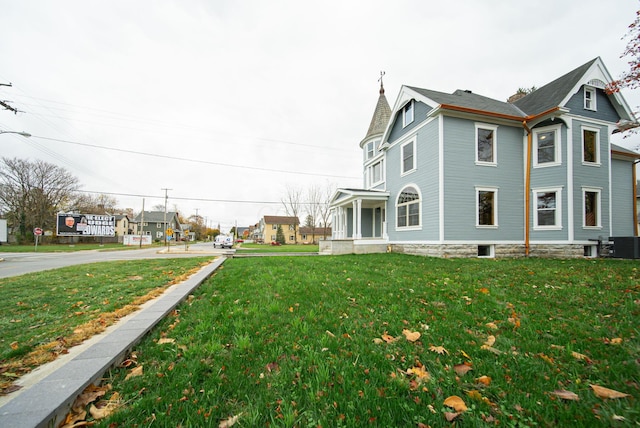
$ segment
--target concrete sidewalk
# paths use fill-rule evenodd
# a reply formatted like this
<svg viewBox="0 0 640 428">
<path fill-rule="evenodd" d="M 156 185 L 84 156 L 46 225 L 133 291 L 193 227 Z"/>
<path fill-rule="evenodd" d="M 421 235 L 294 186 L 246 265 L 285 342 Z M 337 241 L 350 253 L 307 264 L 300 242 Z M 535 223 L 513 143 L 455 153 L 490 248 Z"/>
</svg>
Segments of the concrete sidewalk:
<svg viewBox="0 0 640 428">
<path fill-rule="evenodd" d="M 3 398 L 0 407 L 0 428 L 56 427 L 64 419 L 76 398 L 87 386 L 93 383 L 98 384 L 104 373 L 112 367 L 120 363 L 132 349 L 147 333 L 217 269 L 227 258 L 219 257 L 184 282 L 171 287 L 159 297 L 147 303 L 138 311 L 123 319 L 103 333 L 81 345 L 71 349 L 68 358 L 60 358 L 45 367 L 34 370 L 31 377 L 37 378 L 21 389 Z"/>
</svg>

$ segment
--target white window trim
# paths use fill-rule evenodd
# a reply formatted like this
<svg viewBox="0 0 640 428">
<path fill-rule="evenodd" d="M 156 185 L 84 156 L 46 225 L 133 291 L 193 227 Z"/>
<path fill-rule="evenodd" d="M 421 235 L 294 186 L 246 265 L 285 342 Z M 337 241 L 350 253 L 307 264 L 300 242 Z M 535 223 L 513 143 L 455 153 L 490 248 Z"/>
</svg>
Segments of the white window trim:
<svg viewBox="0 0 640 428">
<path fill-rule="evenodd" d="M 583 229 L 590 230 L 598 230 L 602 229 L 602 204 L 601 202 L 602 188 L 596 187 L 582 187 L 582 225 Z M 585 198 L 587 192 L 592 192 L 597 194 L 596 218 L 597 222 L 596 226 L 586 226 L 586 202 Z"/>
<path fill-rule="evenodd" d="M 586 86 L 585 85 L 583 94 L 584 100 L 584 109 L 592 111 L 597 111 L 597 93 L 596 88 L 588 86 Z M 586 105 L 589 100 L 591 102 L 591 106 L 589 107 Z M 587 96 L 588 92 L 592 96 L 588 99 Z"/>
<path fill-rule="evenodd" d="M 600 151 L 600 129 L 595 127 L 581 126 L 581 156 L 582 164 L 588 166 L 601 166 Z M 588 131 L 595 132 L 596 136 L 596 143 L 595 152 L 596 158 L 595 162 L 584 161 L 584 131 Z"/>
<path fill-rule="evenodd" d="M 413 172 L 417 169 L 417 148 L 416 139 L 412 137 L 412 139 L 404 143 L 400 147 L 400 166 L 401 176 L 404 176 Z M 405 171 L 403 170 L 404 166 L 404 156 L 403 152 L 405 146 L 409 145 L 413 145 L 413 165 L 410 169 Z"/>
<path fill-rule="evenodd" d="M 374 187 L 384 182 L 384 177 L 385 173 L 384 166 L 384 161 L 385 160 L 381 159 L 376 162 L 372 163 L 371 165 L 367 166 L 367 182 L 369 188 Z M 374 181 L 374 166 L 380 164 L 380 178 L 378 181 Z"/>
<path fill-rule="evenodd" d="M 397 231 L 422 230 L 422 213 L 423 215 L 422 204 L 423 200 L 421 190 L 415 183 L 410 183 L 402 187 L 395 199 L 395 226 Z M 418 225 L 404 226 L 398 226 L 398 197 L 405 188 L 413 187 L 417 191 L 419 199 L 410 203 L 402 204 L 407 206 L 413 203 L 418 203 L 419 208 L 418 221 L 419 219 Z M 408 210 L 407 215 L 408 217 Z"/>
<path fill-rule="evenodd" d="M 550 127 L 538 128 L 534 129 L 533 144 L 533 149 L 532 147 L 533 155 L 533 168 L 540 168 L 558 166 L 562 164 L 561 149 L 562 145 L 561 136 L 561 125 L 548 126 Z M 555 157 L 555 161 L 553 162 L 538 163 L 538 135 L 547 132 L 551 132 L 555 132 L 554 141 Z"/>
<path fill-rule="evenodd" d="M 402 107 L 402 112 L 403 128 L 409 125 L 414 122 L 415 118 L 415 109 L 414 100 L 412 99 Z M 407 114 L 409 110 L 411 112 L 411 116 L 410 120 L 407 120 Z"/>
<path fill-rule="evenodd" d="M 489 166 L 497 166 L 497 134 L 498 126 L 494 125 L 487 124 L 481 123 L 475 123 L 475 161 L 476 165 Z M 492 162 L 482 161 L 478 159 L 478 133 L 479 129 L 484 129 L 493 131 L 493 142 L 492 146 L 493 156 L 492 155 L 493 160 Z"/>
<path fill-rule="evenodd" d="M 533 230 L 562 230 L 562 187 L 552 187 L 550 188 L 538 188 L 532 189 L 533 198 L 532 199 L 533 203 L 531 204 L 533 208 Z M 555 191 L 556 195 L 556 205 L 555 216 L 556 224 L 551 226 L 549 225 L 538 225 L 538 213 L 537 202 L 539 193 L 550 193 Z"/>
<path fill-rule="evenodd" d="M 483 229 L 497 229 L 499 225 L 498 218 L 498 187 L 484 187 L 476 186 L 475 189 L 476 199 L 475 210 L 476 224 L 476 228 Z M 479 222 L 479 194 L 481 191 L 486 192 L 494 192 L 493 211 L 494 209 L 494 224 L 490 225 L 481 225 Z"/>
</svg>

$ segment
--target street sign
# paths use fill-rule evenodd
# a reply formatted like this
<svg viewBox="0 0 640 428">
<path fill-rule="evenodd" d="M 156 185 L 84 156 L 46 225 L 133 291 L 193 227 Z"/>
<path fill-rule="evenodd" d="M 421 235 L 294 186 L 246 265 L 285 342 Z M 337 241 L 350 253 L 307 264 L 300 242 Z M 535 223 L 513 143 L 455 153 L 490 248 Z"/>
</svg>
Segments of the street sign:
<svg viewBox="0 0 640 428">
<path fill-rule="evenodd" d="M 35 234 L 33 235 L 39 236 L 43 234 L 43 230 L 40 228 L 34 228 L 33 233 Z"/>
<path fill-rule="evenodd" d="M 172 228 L 168 228 L 166 231 L 166 235 L 170 236 L 174 234 L 172 233 L 174 233 Z"/>
</svg>

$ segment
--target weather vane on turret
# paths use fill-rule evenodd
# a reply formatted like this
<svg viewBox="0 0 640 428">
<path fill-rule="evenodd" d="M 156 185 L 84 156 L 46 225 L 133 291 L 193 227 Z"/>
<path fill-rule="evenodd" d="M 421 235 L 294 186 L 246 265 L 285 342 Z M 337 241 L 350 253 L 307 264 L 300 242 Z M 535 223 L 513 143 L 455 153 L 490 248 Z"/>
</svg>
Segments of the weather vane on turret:
<svg viewBox="0 0 640 428">
<path fill-rule="evenodd" d="M 386 73 L 384 71 L 380 71 L 380 78 L 378 80 L 380 83 L 380 94 L 384 94 L 383 79 L 383 77 Z"/>
</svg>

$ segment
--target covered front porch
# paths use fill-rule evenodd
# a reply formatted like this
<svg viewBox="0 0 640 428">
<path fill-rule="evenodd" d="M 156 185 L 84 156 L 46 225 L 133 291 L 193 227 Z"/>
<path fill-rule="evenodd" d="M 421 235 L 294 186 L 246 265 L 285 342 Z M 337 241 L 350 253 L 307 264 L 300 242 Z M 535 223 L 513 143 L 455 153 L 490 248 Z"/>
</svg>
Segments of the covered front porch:
<svg viewBox="0 0 640 428">
<path fill-rule="evenodd" d="M 332 215 L 332 240 L 387 240 L 386 211 L 386 204 L 390 194 L 384 191 L 355 189 L 337 189 L 331 202 L 330 207 Z"/>
</svg>

